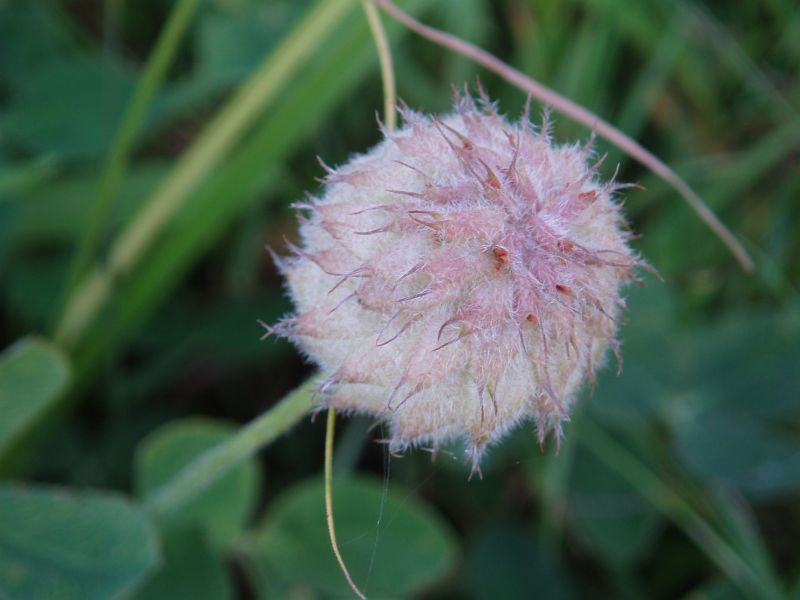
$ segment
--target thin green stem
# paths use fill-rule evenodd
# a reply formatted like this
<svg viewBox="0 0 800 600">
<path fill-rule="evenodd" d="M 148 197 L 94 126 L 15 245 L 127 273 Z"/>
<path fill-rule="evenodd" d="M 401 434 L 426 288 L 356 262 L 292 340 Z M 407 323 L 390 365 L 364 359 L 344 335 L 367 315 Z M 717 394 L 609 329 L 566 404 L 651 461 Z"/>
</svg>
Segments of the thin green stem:
<svg viewBox="0 0 800 600">
<path fill-rule="evenodd" d="M 162 84 L 197 8 L 198 0 L 179 0 L 174 6 L 153 50 L 150 54 L 132 95 L 105 161 L 98 186 L 93 197 L 88 218 L 76 252 L 70 266 L 66 290 L 70 291 L 85 272 L 96 251 L 100 235 L 106 223 L 109 212 L 122 180 L 135 144 L 137 134 L 146 116 L 148 107 Z M 119 7 L 112 5 L 108 8 L 109 14 L 119 13 Z"/>
<path fill-rule="evenodd" d="M 171 514 L 179 510 L 195 497 L 290 428 L 312 409 L 312 393 L 316 382 L 312 378 L 288 395 L 272 408 L 243 427 L 227 440 L 201 454 L 169 481 L 156 490 L 146 501 L 148 508 L 157 515 Z"/>
<path fill-rule="evenodd" d="M 779 584 L 772 580 L 765 580 L 737 550 L 722 536 L 679 493 L 665 483 L 634 455 L 594 424 L 585 419 L 580 424 L 580 438 L 584 445 L 604 463 L 623 477 L 646 499 L 657 509 L 670 519 L 692 539 L 727 576 L 749 597 L 779 599 L 784 597 Z"/>
<path fill-rule="evenodd" d="M 350 587 L 359 598 L 366 600 L 366 597 L 355 584 L 340 552 L 336 537 L 333 513 L 332 487 L 333 483 L 333 452 L 335 428 L 335 409 L 331 406 L 328 410 L 325 444 L 324 469 L 324 487 L 326 518 L 331 545 L 337 561 Z"/>
<path fill-rule="evenodd" d="M 379 57 L 384 97 L 384 119 L 386 128 L 390 133 L 396 129 L 396 88 L 392 57 L 389 43 L 378 12 L 372 0 L 362 0 L 362 5 L 366 15 Z"/>
<path fill-rule="evenodd" d="M 112 246 L 108 263 L 105 267 L 99 266 L 85 277 L 70 297 L 55 334 L 56 341 L 67 347 L 74 346 L 108 300 L 116 280 L 130 272 L 199 186 L 220 163 L 253 122 L 276 97 L 284 86 L 337 26 L 352 7 L 352 2 L 345 0 L 320 0 L 279 46 L 267 58 L 248 81 L 226 105 L 200 135 L 198 139 L 181 158 L 171 174 L 147 201 L 143 208 L 121 233 Z"/>
</svg>

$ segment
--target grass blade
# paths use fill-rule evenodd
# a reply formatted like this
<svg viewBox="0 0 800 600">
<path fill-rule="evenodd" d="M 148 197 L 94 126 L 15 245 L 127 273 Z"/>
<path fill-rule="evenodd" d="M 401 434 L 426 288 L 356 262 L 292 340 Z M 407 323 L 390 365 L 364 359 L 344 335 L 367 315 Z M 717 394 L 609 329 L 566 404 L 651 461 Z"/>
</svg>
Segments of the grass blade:
<svg viewBox="0 0 800 600">
<path fill-rule="evenodd" d="M 699 513 L 692 507 L 690 503 L 635 456 L 596 425 L 585 419 L 580 424 L 580 439 L 588 450 L 630 482 L 638 492 L 687 534 L 731 580 L 749 597 L 777 599 L 784 597 L 780 584 L 772 579 L 767 579 L 762 569 L 757 569 Z"/>
<path fill-rule="evenodd" d="M 337 0 L 320 0 L 295 28 L 267 58 L 256 72 L 219 113 L 180 160 L 172 173 L 147 201 L 141 211 L 123 231 L 113 245 L 107 266 L 97 268 L 84 278 L 70 298 L 56 330 L 55 339 L 67 347 L 73 347 L 108 299 L 116 279 L 128 273 L 185 203 L 197 186 L 209 176 L 266 106 L 272 102 L 284 86 L 332 32 L 352 7 L 352 2 Z"/>
<path fill-rule="evenodd" d="M 135 143 L 137 134 L 146 116 L 148 108 L 163 82 L 198 5 L 198 0 L 179 0 L 174 7 L 136 86 L 111 147 L 106 156 L 99 183 L 93 198 L 86 225 L 68 272 L 66 291 L 70 291 L 84 273 L 95 254 L 99 237 L 107 221 L 109 210 L 121 183 Z"/>
</svg>

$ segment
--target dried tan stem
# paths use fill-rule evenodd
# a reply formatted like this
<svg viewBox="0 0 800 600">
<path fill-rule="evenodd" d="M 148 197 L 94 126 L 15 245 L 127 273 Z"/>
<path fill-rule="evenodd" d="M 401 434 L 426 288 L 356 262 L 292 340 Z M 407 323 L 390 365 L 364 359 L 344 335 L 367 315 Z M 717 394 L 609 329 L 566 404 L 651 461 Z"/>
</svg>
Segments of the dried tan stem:
<svg viewBox="0 0 800 600">
<path fill-rule="evenodd" d="M 331 407 L 328 411 L 325 445 L 324 472 L 324 487 L 325 495 L 326 517 L 329 535 L 333 551 L 339 565 L 350 587 L 357 596 L 363 600 L 366 600 L 366 597 L 360 590 L 354 582 L 347 568 L 339 549 L 336 537 L 333 514 L 332 489 L 332 476 L 333 446 L 335 426 L 335 409 Z"/>
<path fill-rule="evenodd" d="M 537 99 L 573 120 L 590 128 L 656 174 L 678 191 L 700 218 L 723 242 L 734 255 L 745 272 L 752 273 L 754 264 L 748 253 L 734 235 L 717 217 L 683 179 L 661 160 L 637 142 L 598 116 L 571 100 L 525 75 L 484 50 L 451 34 L 423 24 L 401 10 L 390 0 L 372 0 L 394 18 L 419 35 L 433 42 L 471 59 Z"/>
</svg>

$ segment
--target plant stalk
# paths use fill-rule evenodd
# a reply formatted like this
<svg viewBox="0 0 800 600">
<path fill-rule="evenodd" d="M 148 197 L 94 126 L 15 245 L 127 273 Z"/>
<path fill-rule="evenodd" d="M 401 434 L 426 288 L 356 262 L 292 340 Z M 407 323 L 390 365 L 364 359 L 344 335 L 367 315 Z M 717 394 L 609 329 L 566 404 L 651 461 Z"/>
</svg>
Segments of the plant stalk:
<svg viewBox="0 0 800 600">
<path fill-rule="evenodd" d="M 198 0 L 180 0 L 175 5 L 153 51 L 149 56 L 123 116 L 122 121 L 106 157 L 98 185 L 91 204 L 89 215 L 69 270 L 66 290 L 68 294 L 84 273 L 95 254 L 100 236 L 106 223 L 111 206 L 118 190 L 135 144 L 137 134 L 147 114 L 147 110 L 161 85 L 191 22 L 198 4 Z"/>
<path fill-rule="evenodd" d="M 141 258 L 168 226 L 174 217 L 186 204 L 195 190 L 222 161 L 254 121 L 277 96 L 286 84 L 299 70 L 351 9 L 353 4 L 347 0 L 319 0 L 277 49 L 272 51 L 255 73 L 223 108 L 181 158 L 171 173 L 113 243 L 107 265 L 98 265 L 84 277 L 70 296 L 63 314 L 56 329 L 55 338 L 58 343 L 69 348 L 74 347 L 107 302 L 118 278 L 125 276 L 138 264 Z"/>
<path fill-rule="evenodd" d="M 552 107 L 574 121 L 587 127 L 610 142 L 671 185 L 686 201 L 698 216 L 720 239 L 736 258 L 745 273 L 753 273 L 754 263 L 745 249 L 732 232 L 728 229 L 685 181 L 668 165 L 636 141 L 606 121 L 582 106 L 520 72 L 488 52 L 456 36 L 421 23 L 400 9 L 390 0 L 372 0 L 395 19 L 419 35 L 441 46 L 466 57 L 481 65 L 538 100 Z"/>
<path fill-rule="evenodd" d="M 362 0 L 362 6 L 367 18 L 379 58 L 384 98 L 384 118 L 386 129 L 392 133 L 396 127 L 396 87 L 392 56 L 387 36 L 381 22 L 380 16 L 372 0 Z"/>
<path fill-rule="evenodd" d="M 332 490 L 333 486 L 333 452 L 335 428 L 335 411 L 334 407 L 329 407 L 327 419 L 324 462 L 324 487 L 326 519 L 330 541 L 335 557 L 344 576 L 350 588 L 361 600 L 367 600 L 365 596 L 354 582 L 341 554 L 337 541 L 334 522 Z"/>
<path fill-rule="evenodd" d="M 312 395 L 316 381 L 312 377 L 270 409 L 240 429 L 227 440 L 205 451 L 179 472 L 176 476 L 153 492 L 146 501 L 147 508 L 160 517 L 177 512 L 194 498 L 237 466 L 254 455 L 262 448 L 284 433 L 310 412 L 312 405 Z"/>
</svg>

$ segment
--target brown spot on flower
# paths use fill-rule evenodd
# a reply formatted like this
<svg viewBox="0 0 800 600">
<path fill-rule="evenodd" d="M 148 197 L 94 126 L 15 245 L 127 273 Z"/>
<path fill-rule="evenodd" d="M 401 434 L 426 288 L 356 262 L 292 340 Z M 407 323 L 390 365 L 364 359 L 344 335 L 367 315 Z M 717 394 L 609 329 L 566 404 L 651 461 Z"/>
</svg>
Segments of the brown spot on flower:
<svg viewBox="0 0 800 600">
<path fill-rule="evenodd" d="M 487 178 L 486 182 L 488 186 L 494 189 L 500 189 L 501 184 L 499 180 L 493 171 L 487 167 Z"/>
<path fill-rule="evenodd" d="M 523 418 L 536 422 L 540 441 L 551 431 L 557 436 L 583 381 L 591 382 L 605 348 L 617 350 L 615 340 L 621 306 L 619 292 L 638 262 L 629 248 L 620 207 L 586 161 L 586 153 L 572 145 L 560 146 L 524 119 L 516 124 L 477 107 L 470 97 L 458 97 L 455 112 L 439 118 L 404 110 L 405 126 L 375 148 L 336 170 L 337 180 L 359 185 L 337 185 L 328 177 L 322 194 L 301 204 L 308 219 L 300 223 L 302 246 L 295 254 L 317 260 L 286 260 L 284 269 L 298 312 L 271 329 L 276 334 L 291 338 L 332 378 L 320 395 L 321 402 L 353 409 L 387 422 L 391 452 L 400 452 L 420 444 L 435 448 L 453 438 L 463 438 L 475 469 L 484 451 Z M 343 372 L 359 374 L 359 381 L 343 379 Z"/>
<path fill-rule="evenodd" d="M 507 267 L 510 261 L 508 251 L 504 248 L 500 246 L 495 246 L 493 249 L 493 253 L 497 260 L 497 264 L 495 268 L 499 271 L 502 268 Z"/>
<path fill-rule="evenodd" d="M 574 295 L 572 289 L 568 286 L 560 283 L 555 285 L 556 290 L 560 293 L 571 296 Z"/>
<path fill-rule="evenodd" d="M 567 253 L 571 253 L 574 249 L 573 244 L 568 240 L 559 240 L 557 244 L 558 248 L 562 251 Z"/>
</svg>

